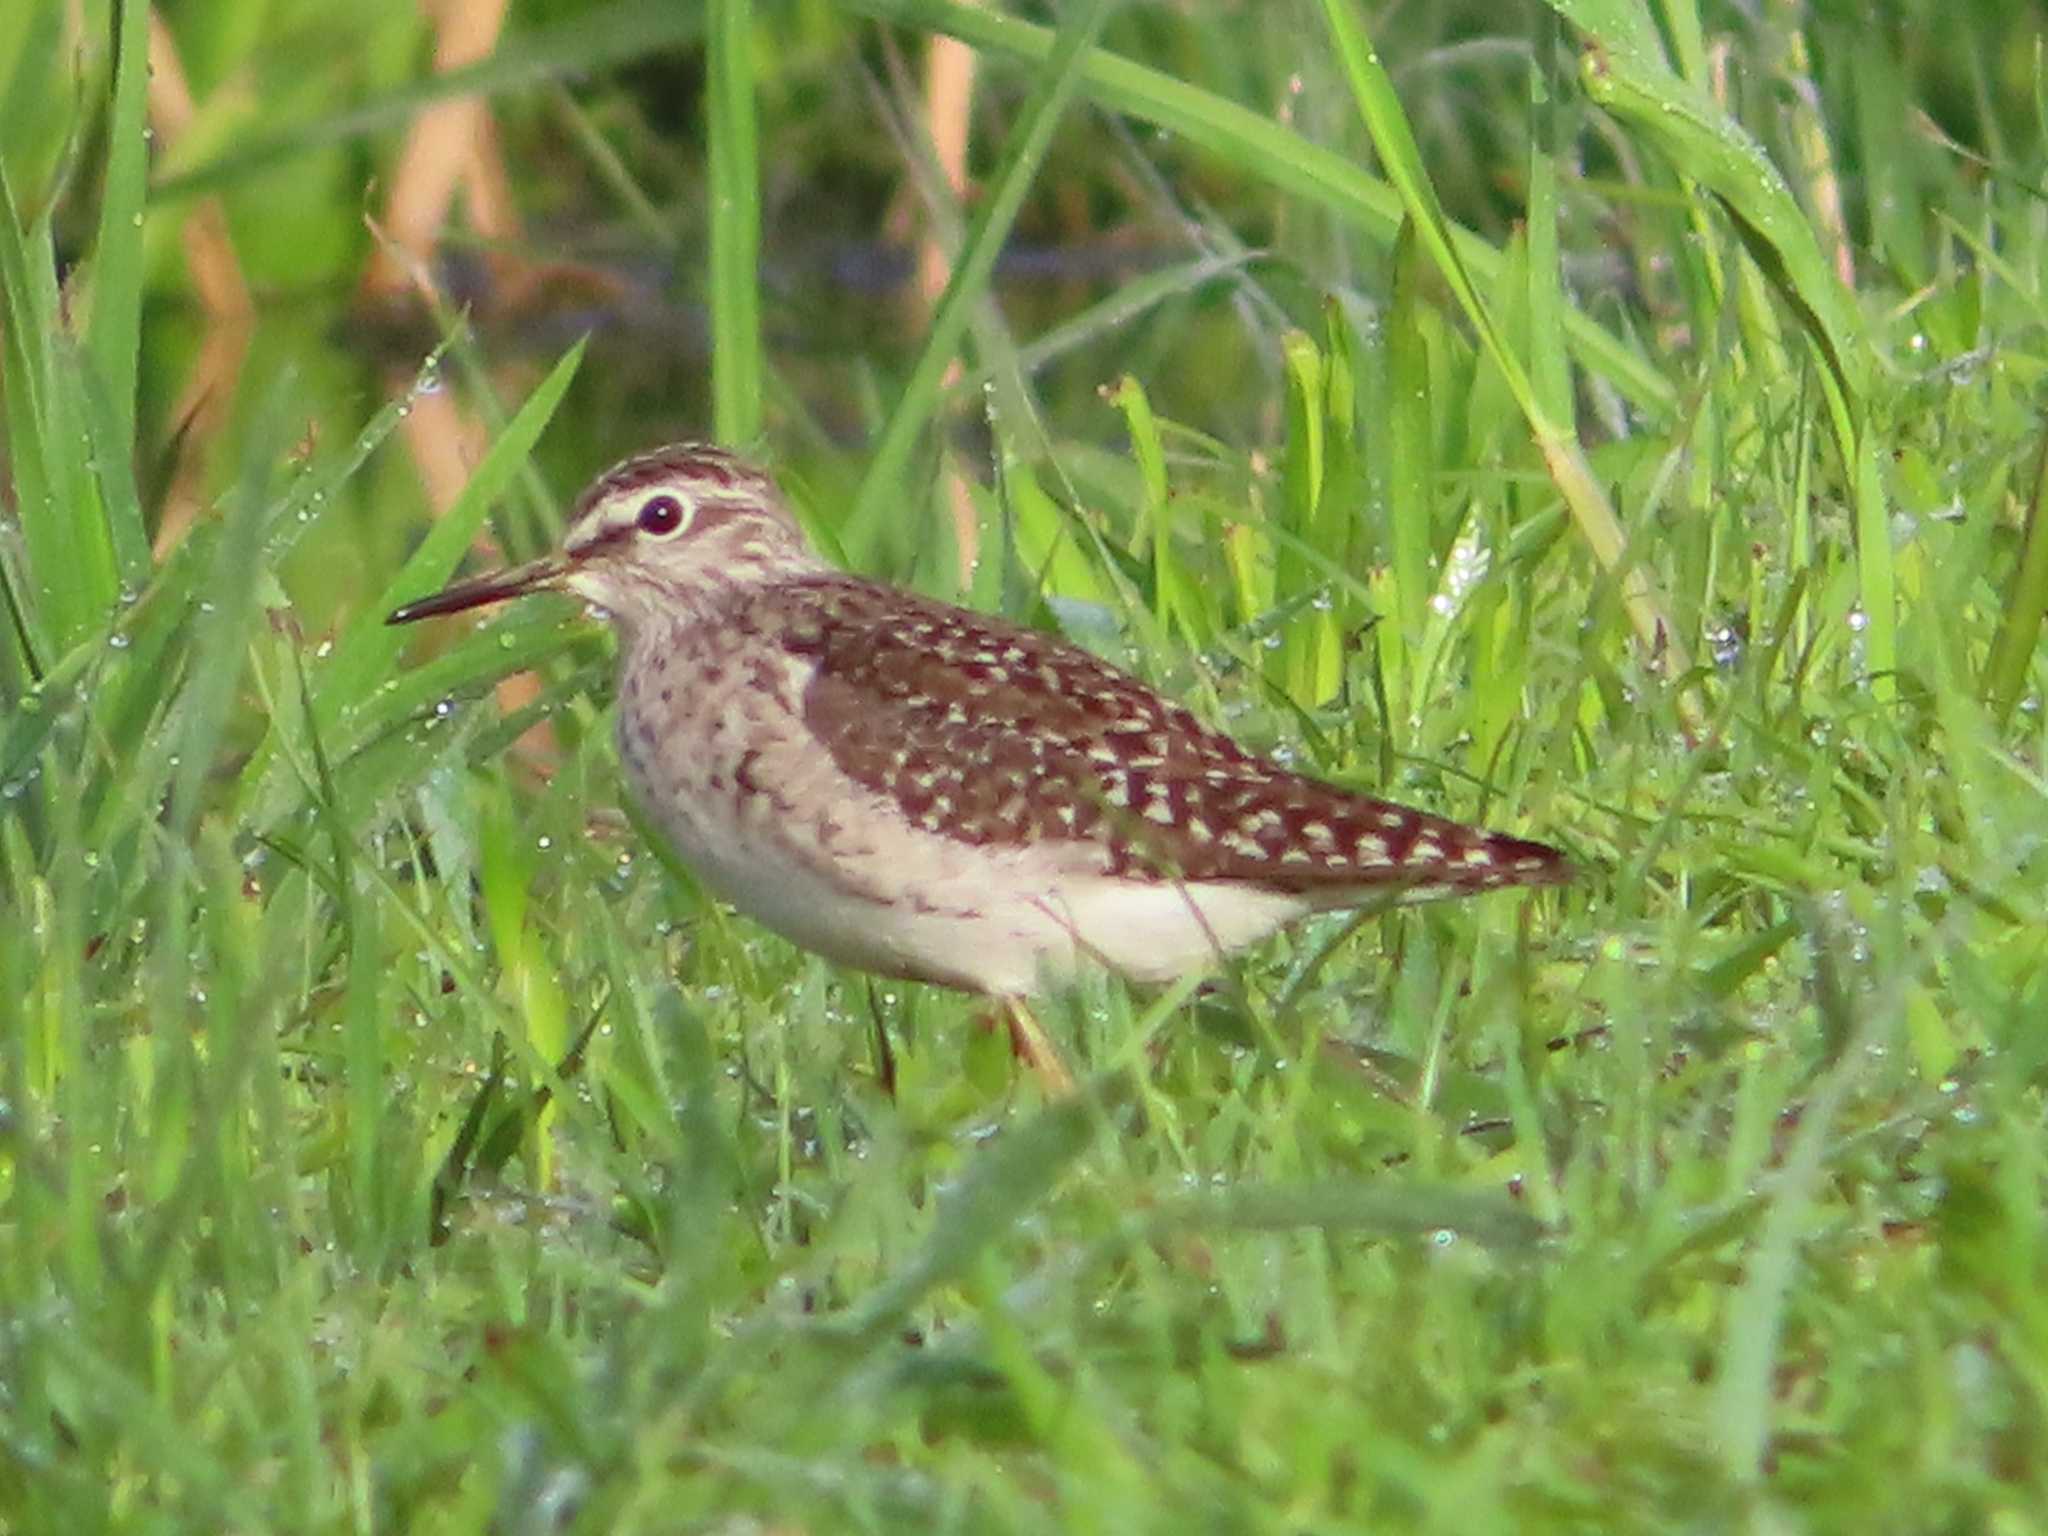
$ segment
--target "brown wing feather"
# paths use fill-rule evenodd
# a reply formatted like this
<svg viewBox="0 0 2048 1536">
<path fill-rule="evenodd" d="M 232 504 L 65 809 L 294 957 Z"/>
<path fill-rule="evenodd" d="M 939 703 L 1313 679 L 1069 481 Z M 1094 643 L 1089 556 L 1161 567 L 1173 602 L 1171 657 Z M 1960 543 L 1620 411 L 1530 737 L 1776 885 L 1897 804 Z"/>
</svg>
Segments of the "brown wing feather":
<svg viewBox="0 0 2048 1536">
<path fill-rule="evenodd" d="M 774 600 L 796 605 L 781 626 L 791 646 L 818 667 L 804 700 L 806 718 L 842 771 L 872 791 L 894 798 L 914 825 L 981 844 L 1063 844 L 1109 873 L 1135 877 L 1242 882 L 1335 900 L 1344 892 L 1425 885 L 1460 891 L 1559 880 L 1569 872 L 1564 857 L 1544 845 L 1486 832 L 1295 774 L 1254 755 L 1131 677 L 1057 638 L 841 577 L 784 589 Z"/>
</svg>

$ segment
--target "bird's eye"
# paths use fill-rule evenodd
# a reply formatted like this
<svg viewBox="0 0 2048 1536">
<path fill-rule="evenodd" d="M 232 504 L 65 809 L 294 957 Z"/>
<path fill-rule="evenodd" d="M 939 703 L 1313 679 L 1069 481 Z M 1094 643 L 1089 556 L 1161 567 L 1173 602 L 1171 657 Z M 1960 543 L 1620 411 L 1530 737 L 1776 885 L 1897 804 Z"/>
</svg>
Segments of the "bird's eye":
<svg viewBox="0 0 2048 1536">
<path fill-rule="evenodd" d="M 685 508 L 676 497 L 664 494 L 651 497 L 640 508 L 637 515 L 637 526 L 641 532 L 657 537 L 665 537 L 680 531 L 686 520 Z"/>
</svg>

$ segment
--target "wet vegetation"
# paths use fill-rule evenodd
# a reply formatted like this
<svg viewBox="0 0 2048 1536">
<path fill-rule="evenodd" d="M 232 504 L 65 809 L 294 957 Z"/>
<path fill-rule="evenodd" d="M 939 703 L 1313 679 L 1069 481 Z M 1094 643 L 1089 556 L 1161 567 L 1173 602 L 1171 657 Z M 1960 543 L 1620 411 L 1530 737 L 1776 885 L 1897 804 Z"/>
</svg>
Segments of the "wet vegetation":
<svg viewBox="0 0 2048 1536">
<path fill-rule="evenodd" d="M 2048 927 L 2041 692 L 2048 67 L 2038 6 L 1423 5 L 762 0 L 237 5 L 28 0 L 0 14 L 0 1531 L 441 1531 L 2037 1529 L 2048 1501 Z M 821 543 L 849 566 L 1069 634 L 1284 759 L 1409 802 L 1565 844 L 1583 869 L 1570 888 L 1312 923 L 1215 975 L 1155 993 L 1093 981 L 1044 1008 L 1084 1087 L 1049 1104 L 965 998 L 841 973 L 708 902 L 625 810 L 609 735 L 610 641 L 564 600 L 413 633 L 381 622 L 470 557 L 538 553 L 582 480 L 627 450 L 711 435 L 773 463 Z"/>
</svg>

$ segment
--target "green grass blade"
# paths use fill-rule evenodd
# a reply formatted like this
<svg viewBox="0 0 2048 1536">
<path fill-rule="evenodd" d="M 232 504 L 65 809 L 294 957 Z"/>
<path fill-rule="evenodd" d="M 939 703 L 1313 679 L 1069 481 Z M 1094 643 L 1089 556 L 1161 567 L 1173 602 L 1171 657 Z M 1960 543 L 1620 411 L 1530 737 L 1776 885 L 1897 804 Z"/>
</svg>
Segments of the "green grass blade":
<svg viewBox="0 0 2048 1536">
<path fill-rule="evenodd" d="M 119 588 L 115 560 L 84 441 L 89 421 L 79 354 L 64 324 L 48 213 L 24 228 L 4 165 L 0 165 L 0 319 L 4 319 L 5 353 L 0 360 L 0 385 L 6 396 L 9 447 L 26 560 L 25 590 L 11 593 L 29 649 L 28 671 L 38 672 L 50 655 L 75 645 L 103 623 Z"/>
<path fill-rule="evenodd" d="M 1983 673 L 1982 690 L 1985 704 L 2001 727 L 2007 723 L 2025 688 L 2048 608 L 2048 446 L 2036 461 L 2034 484 L 2029 498 L 2019 560 L 2014 569 Z"/>
<path fill-rule="evenodd" d="M 1567 155 L 1560 121 L 1563 112 L 1555 70 L 1558 51 L 1557 22 L 1548 11 L 1536 17 L 1536 54 L 1529 71 L 1532 117 L 1527 208 L 1528 338 L 1532 386 L 1536 401 L 1547 419 L 1566 424 L 1573 422 L 1574 410 L 1565 327 L 1567 306 L 1562 289 L 1562 262 L 1559 244 L 1559 160 Z"/>
<path fill-rule="evenodd" d="M 1420 259 L 1411 224 L 1405 222 L 1393 250 L 1393 287 L 1384 332 L 1385 411 L 1379 456 L 1386 496 L 1397 643 L 1389 645 L 1395 679 L 1395 712 L 1405 737 L 1407 719 L 1418 704 L 1420 679 L 1411 665 L 1424 640 L 1433 588 L 1430 573 L 1434 542 L 1436 450 Z"/>
<path fill-rule="evenodd" d="M 760 183 L 753 61 L 754 43 L 751 0 L 712 0 L 709 9 L 707 117 L 710 230 L 708 277 L 713 346 L 712 371 L 714 428 L 720 441 L 743 446 L 753 444 L 760 434 L 763 397 L 763 364 L 759 305 Z"/>
<path fill-rule="evenodd" d="M 114 7 L 118 37 L 105 183 L 92 259 L 91 305 L 85 350 L 111 403 L 116 442 L 125 445 L 133 440 L 144 254 L 143 227 L 147 169 L 146 109 L 148 8 L 146 0 L 118 0 Z"/>
</svg>

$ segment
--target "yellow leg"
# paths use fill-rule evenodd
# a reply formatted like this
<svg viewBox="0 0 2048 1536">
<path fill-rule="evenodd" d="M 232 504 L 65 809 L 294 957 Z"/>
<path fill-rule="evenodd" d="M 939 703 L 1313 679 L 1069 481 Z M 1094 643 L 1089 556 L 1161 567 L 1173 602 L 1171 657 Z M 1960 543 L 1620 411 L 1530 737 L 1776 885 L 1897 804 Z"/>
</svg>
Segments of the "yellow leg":
<svg viewBox="0 0 2048 1536">
<path fill-rule="evenodd" d="M 1076 1086 L 1074 1077 L 1057 1046 L 1044 1031 L 1021 998 L 1010 996 L 997 999 L 998 1013 L 1006 1023 L 1014 1055 L 1038 1078 L 1047 1096 L 1054 1099 L 1072 1096 Z"/>
</svg>

